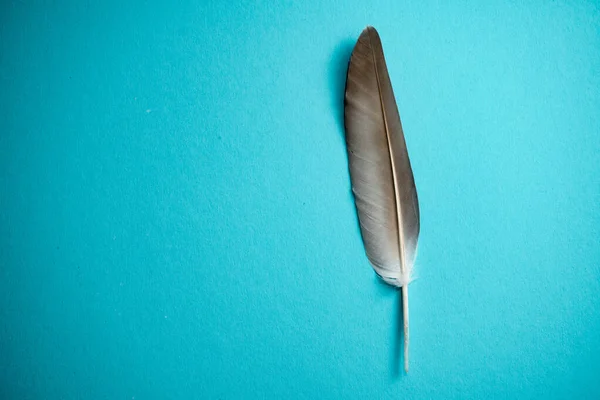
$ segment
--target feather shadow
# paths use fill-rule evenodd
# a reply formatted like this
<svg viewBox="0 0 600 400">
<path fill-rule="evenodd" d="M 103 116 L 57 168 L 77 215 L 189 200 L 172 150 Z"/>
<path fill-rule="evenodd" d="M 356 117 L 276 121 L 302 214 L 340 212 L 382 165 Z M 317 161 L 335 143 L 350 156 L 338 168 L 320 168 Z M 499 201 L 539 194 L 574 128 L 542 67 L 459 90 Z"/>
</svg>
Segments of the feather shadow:
<svg viewBox="0 0 600 400">
<path fill-rule="evenodd" d="M 357 41 L 352 38 L 347 38 L 339 43 L 335 48 L 332 55 L 329 67 L 329 81 L 331 97 L 331 104 L 343 143 L 345 144 L 346 140 L 345 136 L 344 113 L 345 106 L 344 102 L 347 73 L 350 57 Z M 403 376 L 401 367 L 402 363 L 402 349 L 404 337 L 403 329 L 402 298 L 400 291 L 396 288 L 392 287 L 375 275 L 375 284 L 377 292 L 382 296 L 396 296 L 398 303 L 393 317 L 392 338 L 392 353 L 390 358 L 392 378 L 398 378 Z M 356 228 L 360 233 L 360 228 L 357 215 L 355 215 L 356 221 Z M 349 195 L 353 199 L 352 191 L 350 190 Z"/>
<path fill-rule="evenodd" d="M 339 129 L 339 132 L 344 148 L 346 144 L 345 137 L 344 114 L 344 103 L 347 72 L 351 54 L 356 42 L 354 38 L 348 37 L 340 42 L 334 49 L 329 66 L 329 81 L 331 101 L 331 107 L 334 113 L 335 119 Z M 356 222 L 355 226 L 360 235 L 360 227 L 357 213 L 354 216 Z M 354 196 L 350 187 L 347 193 L 350 199 L 354 204 Z"/>
<path fill-rule="evenodd" d="M 375 276 L 374 279 L 378 295 L 388 298 L 393 295 L 397 301 L 397 305 L 394 309 L 394 314 L 392 318 L 391 347 L 390 364 L 391 378 L 399 378 L 403 376 L 401 365 L 403 364 L 403 348 L 404 334 L 403 329 L 402 298 L 401 293 L 398 289 L 387 284 L 379 277 Z"/>
<path fill-rule="evenodd" d="M 341 136 L 345 144 L 344 113 L 344 102 L 346 78 L 350 57 L 355 44 L 356 40 L 351 38 L 347 38 L 339 43 L 334 49 L 330 63 L 329 70 L 329 81 L 331 96 L 331 104 Z"/>
<path fill-rule="evenodd" d="M 394 320 L 393 349 L 393 353 L 391 359 L 392 364 L 391 369 L 393 378 L 397 378 L 403 376 L 401 365 L 404 363 L 403 356 L 404 328 L 403 330 L 403 318 L 402 309 L 403 311 L 402 297 L 400 291 L 396 290 L 397 294 L 398 304 L 396 308 L 396 315 L 394 315 Z"/>
</svg>

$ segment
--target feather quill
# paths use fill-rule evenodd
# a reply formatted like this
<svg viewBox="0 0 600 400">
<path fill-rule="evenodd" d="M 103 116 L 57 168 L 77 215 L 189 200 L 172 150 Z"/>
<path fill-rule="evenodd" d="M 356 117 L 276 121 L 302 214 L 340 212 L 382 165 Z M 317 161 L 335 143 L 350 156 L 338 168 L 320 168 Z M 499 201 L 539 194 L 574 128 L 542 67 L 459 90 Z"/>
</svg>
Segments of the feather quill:
<svg viewBox="0 0 600 400">
<path fill-rule="evenodd" d="M 404 370 L 408 372 L 409 326 L 408 303 L 408 285 L 411 281 L 420 227 L 420 218 L 417 193 L 400 119 L 387 68 L 379 35 L 375 29 L 369 26 L 361 34 L 353 50 L 349 64 L 346 83 L 344 120 L 351 181 L 363 240 L 367 256 L 376 273 L 387 283 L 401 289 L 404 338 Z"/>
</svg>

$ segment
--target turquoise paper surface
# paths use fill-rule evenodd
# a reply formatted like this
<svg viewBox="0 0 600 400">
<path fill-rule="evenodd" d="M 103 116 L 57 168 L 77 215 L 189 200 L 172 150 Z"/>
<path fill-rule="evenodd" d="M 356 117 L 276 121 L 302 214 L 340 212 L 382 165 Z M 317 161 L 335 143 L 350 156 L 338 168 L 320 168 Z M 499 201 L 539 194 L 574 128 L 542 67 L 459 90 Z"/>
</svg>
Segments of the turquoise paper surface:
<svg viewBox="0 0 600 400">
<path fill-rule="evenodd" d="M 600 5 L 594 1 L 519 2 L 283 1 L 146 1 L 4 1 L 0 10 L 0 399 L 600 399 Z M 366 25 L 374 25 L 380 33 L 405 132 L 420 200 L 422 220 L 416 280 L 410 290 L 411 354 L 409 375 L 398 373 L 398 293 L 377 281 L 364 253 L 350 187 L 343 128 L 343 95 L 347 60 L 355 40 Z"/>
</svg>

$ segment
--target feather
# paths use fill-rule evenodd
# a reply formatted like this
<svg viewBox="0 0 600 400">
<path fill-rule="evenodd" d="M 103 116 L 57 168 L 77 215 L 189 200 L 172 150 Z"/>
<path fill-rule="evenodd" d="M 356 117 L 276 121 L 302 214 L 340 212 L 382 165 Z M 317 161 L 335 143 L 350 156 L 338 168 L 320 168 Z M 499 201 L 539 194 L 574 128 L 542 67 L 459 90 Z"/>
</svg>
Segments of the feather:
<svg viewBox="0 0 600 400">
<path fill-rule="evenodd" d="M 404 338 L 404 369 L 408 372 L 409 323 L 408 312 L 408 284 L 411 280 L 420 228 L 420 216 L 416 188 L 399 115 L 385 61 L 381 42 L 377 31 L 372 27 L 367 27 L 361 34 L 353 50 L 349 64 L 346 83 L 344 120 L 351 181 L 363 240 L 367 256 L 375 272 L 387 283 L 401 289 L 402 295 Z"/>
</svg>

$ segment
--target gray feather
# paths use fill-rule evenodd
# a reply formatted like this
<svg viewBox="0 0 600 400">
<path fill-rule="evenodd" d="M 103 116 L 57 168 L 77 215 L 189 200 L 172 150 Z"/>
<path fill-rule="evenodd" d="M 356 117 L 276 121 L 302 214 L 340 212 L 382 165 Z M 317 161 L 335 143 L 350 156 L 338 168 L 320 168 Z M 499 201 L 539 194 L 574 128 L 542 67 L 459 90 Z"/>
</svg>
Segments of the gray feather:
<svg viewBox="0 0 600 400">
<path fill-rule="evenodd" d="M 416 254 L 420 225 L 419 207 L 416 189 L 400 119 L 385 61 L 379 35 L 373 27 L 367 27 L 360 36 L 351 56 L 347 77 L 345 97 L 345 128 L 351 180 L 363 240 L 368 258 L 377 274 L 389 284 L 400 287 L 406 285 L 410 281 Z"/>
</svg>

